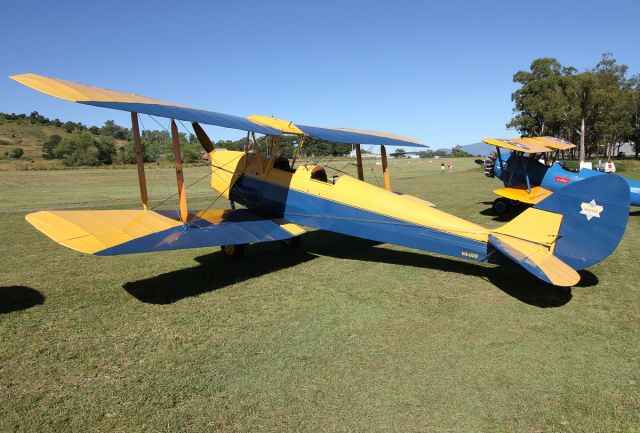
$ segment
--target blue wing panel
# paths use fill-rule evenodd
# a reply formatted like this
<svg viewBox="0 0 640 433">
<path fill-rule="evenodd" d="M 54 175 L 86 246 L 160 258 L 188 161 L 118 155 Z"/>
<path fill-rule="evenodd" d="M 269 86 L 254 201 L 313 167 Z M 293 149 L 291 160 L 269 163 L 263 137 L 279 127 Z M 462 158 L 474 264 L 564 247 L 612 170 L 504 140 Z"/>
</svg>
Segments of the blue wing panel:
<svg viewBox="0 0 640 433">
<path fill-rule="evenodd" d="M 190 121 L 211 125 L 270 135 L 281 135 L 281 131 L 276 129 L 254 123 L 247 119 L 242 117 L 193 108 L 156 104 L 125 102 L 87 101 L 77 101 L 83 104 L 124 111 L 142 113 L 160 117 Z"/>
<path fill-rule="evenodd" d="M 204 219 L 194 217 L 192 221 L 188 224 L 138 238 L 95 253 L 97 255 L 105 256 L 149 252 L 228 245 L 249 244 L 287 239 L 295 236 L 272 220 L 264 218 L 248 210 L 227 211 L 223 221 L 218 223 L 212 223 Z M 162 215 L 173 219 L 177 218 L 176 211 L 156 211 Z"/>
<path fill-rule="evenodd" d="M 351 144 L 360 144 L 383 145 L 410 147 L 429 147 L 424 145 L 413 142 L 381 135 L 369 134 L 362 132 L 356 132 L 337 129 L 317 127 L 301 125 L 295 125 L 299 128 L 306 134 L 312 137 L 318 138 L 329 141 Z"/>
</svg>

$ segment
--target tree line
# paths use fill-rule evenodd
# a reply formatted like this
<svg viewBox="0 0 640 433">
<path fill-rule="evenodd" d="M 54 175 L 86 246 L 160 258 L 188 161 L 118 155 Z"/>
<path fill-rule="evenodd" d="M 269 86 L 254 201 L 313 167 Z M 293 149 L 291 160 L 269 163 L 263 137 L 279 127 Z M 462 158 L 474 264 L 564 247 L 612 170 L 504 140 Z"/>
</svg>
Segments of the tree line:
<svg viewBox="0 0 640 433">
<path fill-rule="evenodd" d="M 640 75 L 628 76 L 628 66 L 617 62 L 610 53 L 605 53 L 596 65 L 581 72 L 574 67 L 562 65 L 559 61 L 553 58 L 538 58 L 531 63 L 529 71 L 518 71 L 513 77 L 513 81 L 521 86 L 512 94 L 512 99 L 515 104 L 514 116 L 506 126 L 517 129 L 523 136 L 537 136 L 550 135 L 578 144 L 577 157 L 581 160 L 595 156 L 613 157 L 617 155 L 621 146 L 628 143 L 633 147 L 636 160 L 640 152 Z"/>
</svg>

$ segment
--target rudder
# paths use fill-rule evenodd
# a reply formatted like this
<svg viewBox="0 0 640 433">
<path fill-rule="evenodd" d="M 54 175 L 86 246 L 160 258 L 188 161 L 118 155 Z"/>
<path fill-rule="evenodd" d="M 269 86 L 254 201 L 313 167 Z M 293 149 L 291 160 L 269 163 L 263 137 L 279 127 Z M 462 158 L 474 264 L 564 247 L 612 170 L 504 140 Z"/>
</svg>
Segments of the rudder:
<svg viewBox="0 0 640 433">
<path fill-rule="evenodd" d="M 562 215 L 562 220 L 553 254 L 576 271 L 584 269 L 600 262 L 610 255 L 620 243 L 626 227 L 630 205 L 630 196 L 629 187 L 623 178 L 616 175 L 604 175 L 581 180 L 561 189 L 546 199 L 534 206 L 534 209 L 544 210 Z"/>
</svg>

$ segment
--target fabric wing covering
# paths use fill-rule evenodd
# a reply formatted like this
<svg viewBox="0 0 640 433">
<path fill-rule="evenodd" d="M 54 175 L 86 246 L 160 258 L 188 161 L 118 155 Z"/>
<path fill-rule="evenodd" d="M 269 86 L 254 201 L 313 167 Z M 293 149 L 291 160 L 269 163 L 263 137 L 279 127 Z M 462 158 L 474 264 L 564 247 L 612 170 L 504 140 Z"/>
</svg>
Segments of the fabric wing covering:
<svg viewBox="0 0 640 433">
<path fill-rule="evenodd" d="M 383 145 L 409 147 L 428 147 L 418 142 L 408 138 L 382 132 L 371 131 L 340 128 L 332 128 L 297 125 L 306 135 L 324 140 L 342 143 L 355 144 Z"/>
<path fill-rule="evenodd" d="M 273 135 L 281 135 L 280 130 L 255 123 L 246 118 L 199 109 L 183 105 L 142 96 L 59 79 L 46 77 L 35 74 L 22 74 L 9 77 L 26 86 L 46 94 L 69 101 L 89 105 L 174 119 L 188 121 L 258 133 Z"/>
<path fill-rule="evenodd" d="M 155 116 L 229 128 L 268 135 L 295 134 L 303 134 L 313 137 L 340 143 L 401 146 L 406 147 L 427 147 L 416 141 L 402 136 L 381 132 L 341 128 L 330 128 L 295 125 L 291 122 L 264 116 L 254 116 L 242 117 L 210 111 L 124 92 L 29 73 L 11 76 L 10 78 L 28 87 L 54 97 L 77 103 Z"/>
<path fill-rule="evenodd" d="M 128 210 L 72 211 L 43 211 L 32 213 L 26 216 L 26 220 L 57 243 L 80 252 L 98 255 L 114 255 L 227 245 L 249 244 L 288 239 L 306 232 L 300 227 L 283 220 L 266 219 L 246 209 L 236 210 L 213 210 L 191 213 L 188 223 L 184 224 L 180 221 L 176 211 L 163 210 L 159 211 Z"/>
</svg>

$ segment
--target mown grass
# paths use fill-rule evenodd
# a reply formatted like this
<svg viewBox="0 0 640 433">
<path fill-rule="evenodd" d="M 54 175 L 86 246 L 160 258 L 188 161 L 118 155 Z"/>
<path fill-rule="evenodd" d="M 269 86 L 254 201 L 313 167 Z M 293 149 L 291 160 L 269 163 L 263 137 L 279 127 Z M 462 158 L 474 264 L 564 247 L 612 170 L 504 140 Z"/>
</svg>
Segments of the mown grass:
<svg viewBox="0 0 640 433">
<path fill-rule="evenodd" d="M 0 278 L 0 431 L 117 432 L 291 431 L 612 432 L 640 432 L 640 291 L 636 270 L 640 214 L 634 209 L 622 244 L 609 259 L 583 273 L 582 283 L 567 296 L 520 270 L 483 266 L 327 233 L 308 232 L 299 250 L 286 249 L 275 243 L 249 247 L 244 261 L 229 263 L 214 248 L 118 257 L 89 257 L 58 246 L 24 222 L 26 211 L 57 208 L 135 208 L 137 191 L 135 170 L 94 169 L 41 172 L 0 172 L 2 271 Z M 498 183 L 484 177 L 471 160 L 454 160 L 454 174 L 440 174 L 439 161 L 399 161 L 391 162 L 393 189 L 434 201 L 440 208 L 490 227 L 503 224 L 487 211 Z M 174 191 L 175 177 L 170 169 L 148 174 L 152 199 L 156 201 Z M 190 191 L 189 206 L 203 209 L 213 200 L 204 180 Z M 380 167 L 369 161 L 365 175 L 381 183 Z M 188 183 L 206 174 L 206 168 L 189 168 Z M 226 206 L 220 199 L 213 207 Z"/>
</svg>

